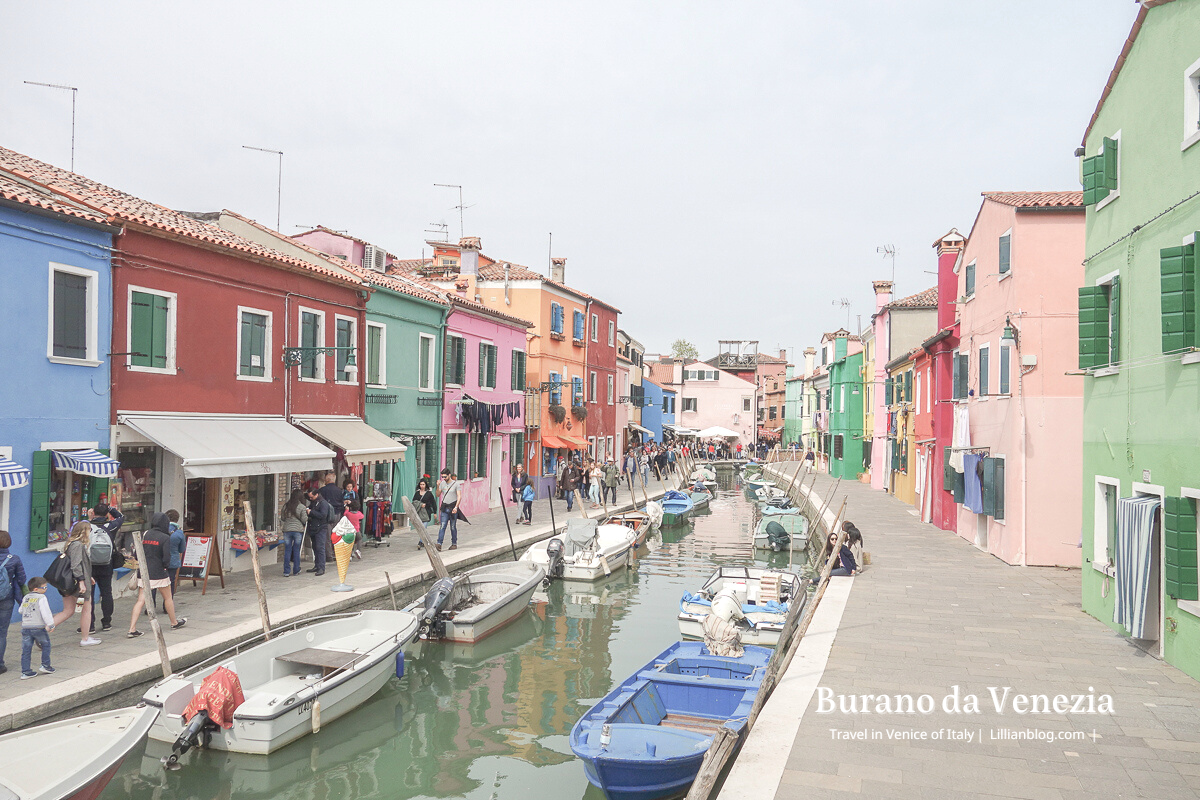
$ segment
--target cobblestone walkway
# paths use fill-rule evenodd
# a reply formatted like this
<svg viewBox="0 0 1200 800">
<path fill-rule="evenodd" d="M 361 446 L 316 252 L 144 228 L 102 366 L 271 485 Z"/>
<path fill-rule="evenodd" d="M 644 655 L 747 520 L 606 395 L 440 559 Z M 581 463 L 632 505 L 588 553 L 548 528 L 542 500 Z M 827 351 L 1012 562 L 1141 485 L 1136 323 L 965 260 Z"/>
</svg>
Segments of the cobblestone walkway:
<svg viewBox="0 0 1200 800">
<path fill-rule="evenodd" d="M 1076 570 L 1010 567 L 953 534 L 920 522 L 910 507 L 882 492 L 843 481 L 837 496 L 848 495 L 848 516 L 861 530 L 873 564 L 854 581 L 821 684 L 836 695 L 931 695 L 936 708 L 930 714 L 818 713 L 819 695 L 814 695 L 804 715 L 776 795 L 781 800 L 816 800 L 829 797 L 918 798 L 1006 797 L 1050 800 L 1109 797 L 1195 798 L 1200 795 L 1200 684 L 1178 670 L 1150 656 L 1080 610 L 1080 573 Z M 1011 695 L 1088 695 L 1112 695 L 1113 714 L 1015 714 Z M 942 700 L 956 687 L 979 698 L 979 714 L 953 714 L 942 711 Z M 1012 687 L 1004 714 L 996 714 L 988 687 Z M 992 738 L 1023 731 L 1082 738 L 1064 740 Z M 952 730 L 974 734 L 971 741 L 945 739 Z M 867 737 L 863 739 L 834 739 L 834 730 Z M 928 738 L 888 739 L 889 732 Z M 822 475 L 817 492 L 828 491 L 830 481 Z"/>
</svg>

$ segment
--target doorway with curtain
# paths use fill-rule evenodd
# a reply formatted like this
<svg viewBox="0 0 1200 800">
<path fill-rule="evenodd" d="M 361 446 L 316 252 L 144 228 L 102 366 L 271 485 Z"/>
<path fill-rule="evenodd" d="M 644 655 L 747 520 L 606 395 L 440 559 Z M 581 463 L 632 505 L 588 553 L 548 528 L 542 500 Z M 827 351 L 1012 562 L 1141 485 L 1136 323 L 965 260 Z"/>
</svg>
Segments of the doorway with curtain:
<svg viewBox="0 0 1200 800">
<path fill-rule="evenodd" d="M 490 480 L 490 486 L 488 508 L 498 508 L 500 503 L 500 491 L 507 483 L 507 472 L 503 470 L 502 463 L 503 439 L 499 437 L 489 437 L 488 444 L 488 469 Z"/>
<path fill-rule="evenodd" d="M 1160 551 L 1161 543 L 1161 497 L 1154 495 L 1139 494 L 1135 496 L 1117 499 L 1116 555 L 1114 559 L 1116 596 L 1114 608 L 1114 621 L 1125 628 L 1136 645 L 1156 655 L 1161 655 L 1160 633 L 1162 622 L 1161 586 L 1162 574 Z"/>
</svg>

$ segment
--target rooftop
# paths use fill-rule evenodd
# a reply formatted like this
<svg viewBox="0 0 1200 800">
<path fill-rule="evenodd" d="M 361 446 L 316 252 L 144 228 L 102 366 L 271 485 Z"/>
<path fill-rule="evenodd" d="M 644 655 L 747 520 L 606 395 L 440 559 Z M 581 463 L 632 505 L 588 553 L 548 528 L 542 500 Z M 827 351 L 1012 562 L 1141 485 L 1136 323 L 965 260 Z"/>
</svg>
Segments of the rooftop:
<svg viewBox="0 0 1200 800">
<path fill-rule="evenodd" d="M 1002 204 L 1020 208 L 1063 208 L 1074 207 L 1083 208 L 1081 191 L 1018 191 L 1014 192 L 983 192 L 982 197 Z"/>
<path fill-rule="evenodd" d="M 890 302 L 888 308 L 936 308 L 938 304 L 938 294 L 937 287 L 935 286 L 904 298 Z"/>
</svg>

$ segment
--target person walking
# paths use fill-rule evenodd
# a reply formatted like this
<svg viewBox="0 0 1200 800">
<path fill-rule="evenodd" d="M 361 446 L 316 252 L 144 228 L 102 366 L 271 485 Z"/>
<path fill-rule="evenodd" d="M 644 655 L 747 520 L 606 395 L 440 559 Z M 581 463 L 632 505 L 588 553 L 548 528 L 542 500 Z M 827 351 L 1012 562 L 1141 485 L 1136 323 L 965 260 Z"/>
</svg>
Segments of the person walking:
<svg viewBox="0 0 1200 800">
<path fill-rule="evenodd" d="M 563 475 L 562 484 L 568 513 L 573 509 L 576 491 L 579 485 L 580 477 L 580 472 L 573 462 L 570 462 L 564 470 Z"/>
<path fill-rule="evenodd" d="M 29 579 L 29 592 L 22 601 L 20 608 L 22 620 L 22 653 L 21 660 L 22 680 L 34 678 L 39 674 L 53 674 L 56 670 L 51 666 L 50 659 L 51 646 L 48 634 L 55 629 L 54 617 L 45 594 L 47 587 L 46 580 L 38 575 Z M 41 668 L 37 671 L 33 671 L 31 661 L 33 648 L 36 643 L 41 652 Z"/>
<path fill-rule="evenodd" d="M 81 609 L 81 646 L 99 645 L 102 641 L 91 636 L 92 604 L 92 582 L 91 565 L 88 549 L 90 539 L 91 523 L 82 519 L 71 528 L 65 550 L 73 581 L 72 590 L 63 596 L 63 610 L 53 617 L 53 626 L 58 627 L 73 616 L 79 606 Z M 81 607 L 78 602 L 80 597 L 84 598 Z"/>
<path fill-rule="evenodd" d="M 4 661 L 6 650 L 8 628 L 13 616 L 14 609 L 20 605 L 26 578 L 23 563 L 18 556 L 9 552 L 12 543 L 10 533 L 0 529 L 0 622 L 4 627 L 4 635 L 0 642 L 0 675 L 8 671 Z"/>
<path fill-rule="evenodd" d="M 93 527 L 91 538 L 94 542 L 102 539 L 97 530 L 101 529 L 107 535 L 110 552 L 108 560 L 92 558 L 92 576 L 95 588 L 100 594 L 100 613 L 97 621 L 96 605 L 93 597 L 91 628 L 92 633 L 98 628 L 103 631 L 111 631 L 114 606 L 112 583 L 114 569 L 124 564 L 124 558 L 116 546 L 124 519 L 118 508 L 99 502 L 95 507 L 89 510 L 89 519 Z M 97 550 L 96 546 L 90 546 L 88 550 Z M 97 551 L 96 555 L 103 555 Z"/>
<path fill-rule="evenodd" d="M 601 508 L 601 490 L 604 479 L 604 472 L 600 464 L 596 462 L 592 462 L 590 471 L 589 490 L 589 497 L 591 501 L 591 509 Z"/>
<path fill-rule="evenodd" d="M 140 571 L 135 577 L 129 588 L 138 588 L 138 595 L 132 610 L 128 638 L 136 638 L 145 634 L 136 627 L 146 602 L 148 590 L 159 590 L 163 595 L 165 612 L 169 618 L 173 631 L 186 626 L 186 618 L 176 616 L 174 603 L 166 567 L 170 538 L 169 519 L 166 513 L 160 512 L 153 516 L 150 529 L 143 535 L 144 568 L 149 582 L 149 587 L 142 585 Z"/>
<path fill-rule="evenodd" d="M 326 557 L 332 526 L 338 515 L 333 506 L 315 489 L 310 489 L 307 494 L 309 502 L 306 529 L 314 555 L 314 567 L 306 570 L 318 577 L 324 574 L 326 566 Z M 331 481 L 327 486 L 333 485 Z"/>
<path fill-rule="evenodd" d="M 619 470 L 613 460 L 610 459 L 605 465 L 602 490 L 614 506 L 617 502 L 617 487 L 620 476 Z"/>
<path fill-rule="evenodd" d="M 531 525 L 533 504 L 535 497 L 535 491 L 530 479 L 527 476 L 521 490 L 521 498 L 523 505 L 521 516 L 518 520 L 518 524 Z"/>
<path fill-rule="evenodd" d="M 439 508 L 439 530 L 436 549 L 442 550 L 446 530 L 448 525 L 451 533 L 451 541 L 450 550 L 457 550 L 457 518 L 458 510 L 461 500 L 461 487 L 456 474 L 451 472 L 448 468 L 444 468 L 441 473 L 442 479 L 438 482 Z"/>
<path fill-rule="evenodd" d="M 309 509 L 304 503 L 304 493 L 299 489 L 294 489 L 283 509 L 281 516 L 281 528 L 284 549 L 283 574 L 286 577 L 300 574 L 301 570 L 300 554 L 302 548 L 304 533 L 309 518 Z"/>
<path fill-rule="evenodd" d="M 649 483 L 649 467 L 650 461 L 649 456 L 646 450 L 642 449 L 639 453 L 638 460 L 638 469 L 640 473 L 642 485 L 646 487 Z"/>
</svg>

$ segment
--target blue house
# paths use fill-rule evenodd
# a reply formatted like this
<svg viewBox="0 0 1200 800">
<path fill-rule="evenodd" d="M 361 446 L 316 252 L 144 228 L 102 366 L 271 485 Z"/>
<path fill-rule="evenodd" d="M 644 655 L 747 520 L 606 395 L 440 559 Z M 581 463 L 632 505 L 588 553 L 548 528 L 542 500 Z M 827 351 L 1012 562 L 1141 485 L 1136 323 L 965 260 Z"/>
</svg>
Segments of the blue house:
<svg viewBox="0 0 1200 800">
<path fill-rule="evenodd" d="M 661 406 L 662 412 L 662 424 L 665 426 L 671 426 L 676 425 L 676 400 L 677 394 L 675 390 L 663 387 L 663 398 Z"/>
<path fill-rule="evenodd" d="M 89 507 L 108 498 L 108 478 L 116 475 L 117 464 L 106 457 L 110 430 L 110 350 L 112 315 L 111 250 L 116 229 L 106 224 L 105 217 L 43 187 L 23 174 L 0 167 L 0 268 L 9 288 L 0 294 L 0 335 L 8 345 L 4 380 L 0 382 L 0 405 L 6 418 L 0 430 L 0 529 L 10 532 L 13 553 L 21 558 L 29 576 L 43 574 L 56 554 L 54 546 Z M 61 598 L 53 591 L 47 594 L 56 610 L 61 609 Z"/>
<path fill-rule="evenodd" d="M 657 443 L 663 442 L 663 402 L 664 392 L 662 387 L 648 378 L 643 378 L 642 384 L 644 389 L 644 404 L 641 425 L 647 432 L 645 436 Z"/>
</svg>

